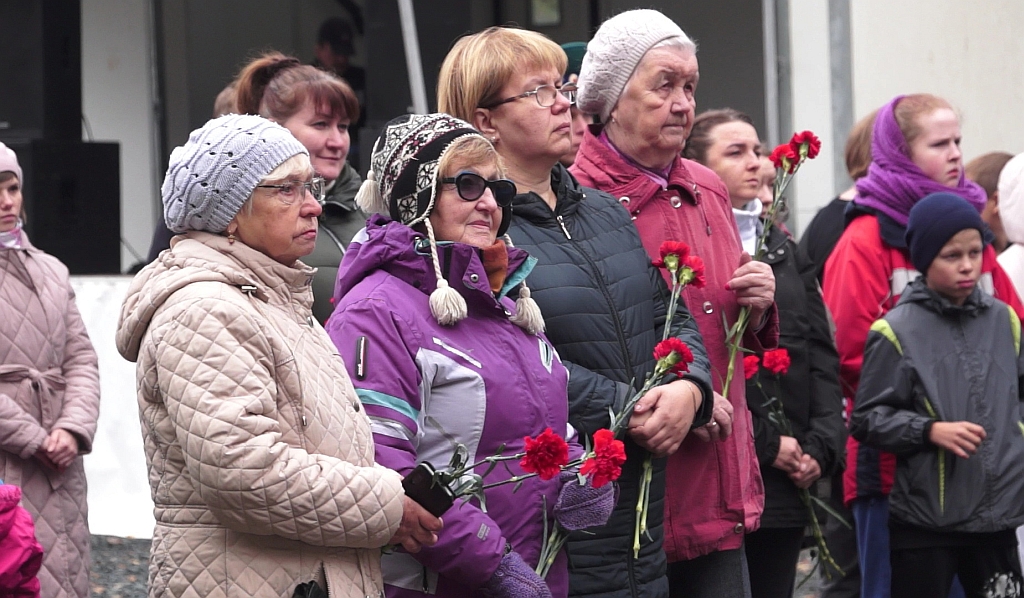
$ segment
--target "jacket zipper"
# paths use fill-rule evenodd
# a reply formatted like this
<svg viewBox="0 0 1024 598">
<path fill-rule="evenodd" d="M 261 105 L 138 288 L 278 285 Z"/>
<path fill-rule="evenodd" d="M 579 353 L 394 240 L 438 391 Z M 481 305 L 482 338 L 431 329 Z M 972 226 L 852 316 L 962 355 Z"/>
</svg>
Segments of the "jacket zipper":
<svg viewBox="0 0 1024 598">
<path fill-rule="evenodd" d="M 620 320 L 618 311 L 603 279 L 600 275 L 597 265 L 587 252 L 583 250 L 577 242 L 573 239 L 568 231 L 561 215 L 556 215 L 556 219 L 566 237 L 577 251 L 584 257 L 594 272 L 595 279 L 610 309 L 618 340 L 623 359 L 626 365 L 628 374 L 633 378 L 634 372 L 634 368 L 630 358 L 623 328 Z"/>
<path fill-rule="evenodd" d="M 563 219 L 561 215 L 556 215 L 556 219 L 560 226 L 567 239 L 571 241 L 572 238 L 565 225 Z"/>
</svg>

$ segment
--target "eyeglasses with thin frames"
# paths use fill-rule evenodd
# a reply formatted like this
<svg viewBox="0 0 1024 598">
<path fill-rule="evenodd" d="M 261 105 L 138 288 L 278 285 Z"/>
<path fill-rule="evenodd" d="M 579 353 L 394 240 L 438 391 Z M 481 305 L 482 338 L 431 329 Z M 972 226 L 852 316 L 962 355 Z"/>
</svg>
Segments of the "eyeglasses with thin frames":
<svg viewBox="0 0 1024 598">
<path fill-rule="evenodd" d="M 479 199 L 487 189 L 491 189 L 495 201 L 501 208 L 510 206 L 518 190 L 512 181 L 507 179 L 487 180 L 475 173 L 469 172 L 462 172 L 456 176 L 439 179 L 442 184 L 454 184 L 459 196 L 466 201 L 474 201 Z"/>
<path fill-rule="evenodd" d="M 277 184 L 262 184 L 255 187 L 262 188 L 277 189 L 275 195 L 277 199 L 286 205 L 291 205 L 298 201 L 302 200 L 306 191 L 310 193 L 319 204 L 323 205 L 325 199 L 326 183 L 324 179 L 320 177 L 316 177 L 307 182 L 293 181 Z"/>
<path fill-rule="evenodd" d="M 504 104 L 523 98 L 530 96 L 534 97 L 540 107 L 551 107 L 555 102 L 559 94 L 568 99 L 571 105 L 575 105 L 576 99 L 577 87 L 571 84 L 560 87 L 560 88 L 553 85 L 547 84 L 536 87 L 536 89 L 492 103 L 486 106 L 480 106 L 486 109 L 492 109 Z"/>
</svg>

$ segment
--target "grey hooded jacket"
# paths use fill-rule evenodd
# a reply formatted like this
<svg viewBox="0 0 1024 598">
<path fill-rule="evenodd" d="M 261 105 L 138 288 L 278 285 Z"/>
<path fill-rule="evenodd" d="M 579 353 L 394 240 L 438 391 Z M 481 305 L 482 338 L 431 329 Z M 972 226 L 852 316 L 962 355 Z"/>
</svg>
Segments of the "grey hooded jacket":
<svg viewBox="0 0 1024 598">
<path fill-rule="evenodd" d="M 890 515 L 899 522 L 943 532 L 985 533 L 1011 529 L 1024 523 L 1024 405 L 1021 394 L 1024 363 L 1020 354 L 1020 322 L 1015 312 L 1004 303 L 976 288 L 962 306 L 956 306 L 929 289 L 922 277 L 912 282 L 894 309 L 873 324 L 867 340 L 862 375 L 850 424 L 852 435 L 865 444 L 897 454 L 895 481 L 890 497 Z M 963 460 L 927 440 L 932 425 L 936 422 L 972 421 L 982 426 L 987 434 L 975 454 Z"/>
</svg>

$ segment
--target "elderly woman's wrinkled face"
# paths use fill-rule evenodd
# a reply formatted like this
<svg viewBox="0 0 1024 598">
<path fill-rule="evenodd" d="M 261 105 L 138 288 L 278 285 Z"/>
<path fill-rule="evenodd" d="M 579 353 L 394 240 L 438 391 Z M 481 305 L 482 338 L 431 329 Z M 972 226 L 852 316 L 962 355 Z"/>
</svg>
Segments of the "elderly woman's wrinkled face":
<svg viewBox="0 0 1024 598">
<path fill-rule="evenodd" d="M 263 180 L 260 185 L 280 185 L 281 187 L 257 187 L 250 199 L 251 205 L 243 206 L 227 230 L 234 233 L 242 242 L 283 264 L 289 265 L 312 252 L 315 246 L 318 228 L 318 217 L 322 211 L 320 204 L 303 185 L 313 179 L 312 171 L 289 176 L 284 180 Z"/>
<path fill-rule="evenodd" d="M 631 154 L 631 150 L 643 153 L 671 156 L 680 152 L 692 128 L 696 104 L 694 96 L 699 77 L 697 58 L 692 51 L 676 47 L 659 47 L 647 52 L 629 81 L 611 116 L 622 142 L 619 149 Z M 630 155 L 644 163 L 641 156 Z"/>
<path fill-rule="evenodd" d="M 12 230 L 16 227 L 21 211 L 23 201 L 20 180 L 15 176 L 0 183 L 0 232 L 7 232 Z"/>
<path fill-rule="evenodd" d="M 754 127 L 743 121 L 733 121 L 720 124 L 712 128 L 710 132 L 711 143 L 707 151 L 707 165 L 725 182 L 733 208 L 741 208 L 757 196 L 761 184 L 759 151 L 760 143 Z"/>
<path fill-rule="evenodd" d="M 429 218 L 434 231 L 436 240 L 465 243 L 480 248 L 487 247 L 495 243 L 497 235 L 502 219 L 502 212 L 494 197 L 492 190 L 488 188 L 477 200 L 466 200 L 461 197 L 454 183 L 445 183 L 440 185 L 434 208 Z M 454 160 L 449 173 L 442 173 L 442 178 L 453 178 L 463 173 L 475 174 L 489 181 L 499 179 L 497 164 L 471 165 Z"/>
<path fill-rule="evenodd" d="M 487 136 L 496 138 L 496 147 L 503 156 L 509 156 L 514 160 L 549 161 L 551 166 L 572 148 L 572 138 L 570 102 L 563 94 L 557 93 L 551 106 L 543 107 L 537 100 L 537 94 L 531 94 L 489 109 L 489 126 L 494 128 L 494 133 L 486 132 Z M 537 69 L 517 74 L 503 87 L 501 99 L 512 98 L 546 85 L 558 88 L 562 87 L 562 75 L 554 67 Z"/>
</svg>

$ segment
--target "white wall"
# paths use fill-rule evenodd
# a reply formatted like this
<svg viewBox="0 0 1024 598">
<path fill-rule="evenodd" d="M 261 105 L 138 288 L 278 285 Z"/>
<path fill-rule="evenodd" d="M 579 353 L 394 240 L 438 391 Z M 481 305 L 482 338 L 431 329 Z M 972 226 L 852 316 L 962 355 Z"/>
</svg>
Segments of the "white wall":
<svg viewBox="0 0 1024 598">
<path fill-rule="evenodd" d="M 117 351 L 114 342 L 121 305 L 131 280 L 129 276 L 74 276 L 71 281 L 76 294 L 76 301 L 92 343 L 98 355 L 101 391 L 100 415 L 91 453 L 84 460 L 88 486 L 89 521 L 92 534 L 150 538 L 155 524 L 137 403 L 135 376 L 135 364 L 124 360 Z"/>
<path fill-rule="evenodd" d="M 1024 22 L 1024 4 L 1018 0 L 919 0 L 912 2 L 891 2 L 887 0 L 856 0 L 850 2 L 856 118 L 860 117 L 901 93 L 930 92 L 948 99 L 962 114 L 963 146 L 966 160 L 989 151 L 1002 150 L 1017 153 L 1024 150 L 1024 109 L 1024 38 L 1021 33 Z"/>
<path fill-rule="evenodd" d="M 1024 40 L 1020 34 L 1024 16 L 1024 3 L 1017 0 L 907 0 L 899 3 L 886 0 L 850 0 L 854 122 L 898 94 L 928 92 L 947 98 L 961 113 L 965 162 L 985 152 L 1000 150 L 1016 153 L 1024 151 Z M 789 0 L 794 127 L 798 130 L 811 129 L 823 136 L 831 132 L 828 20 L 828 3 L 822 0 Z M 795 231 L 802 231 L 815 212 L 835 195 L 831 144 L 825 143 L 820 159 L 805 166 L 795 180 Z"/>
<path fill-rule="evenodd" d="M 121 237 L 145 259 L 157 217 L 158 183 L 154 171 L 154 129 L 156 125 L 152 87 L 149 0 L 82 0 L 82 83 L 83 111 L 95 141 L 120 141 L 121 219 Z M 137 260 L 122 243 L 122 272 Z M 83 129 L 83 138 L 88 140 L 87 132 Z"/>
<path fill-rule="evenodd" d="M 790 29 L 792 105 L 792 131 L 780 131 L 780 141 L 786 142 L 793 132 L 811 130 L 823 140 L 822 149 L 818 157 L 804 163 L 787 192 L 792 214 L 788 224 L 795 234 L 802 230 L 818 210 L 835 196 L 835 183 L 832 165 L 834 157 L 833 146 L 828 137 L 832 132 L 828 3 L 823 0 L 790 0 Z"/>
</svg>

